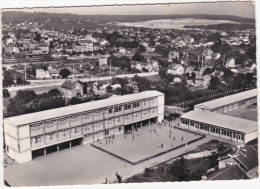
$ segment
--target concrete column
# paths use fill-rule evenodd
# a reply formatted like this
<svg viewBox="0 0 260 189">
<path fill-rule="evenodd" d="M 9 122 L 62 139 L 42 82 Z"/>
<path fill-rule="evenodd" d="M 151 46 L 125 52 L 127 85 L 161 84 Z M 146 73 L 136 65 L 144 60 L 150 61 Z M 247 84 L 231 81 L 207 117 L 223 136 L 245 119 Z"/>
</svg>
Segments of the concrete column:
<svg viewBox="0 0 260 189">
<path fill-rule="evenodd" d="M 44 148 L 44 156 L 46 156 L 46 148 Z"/>
<path fill-rule="evenodd" d="M 59 152 L 59 145 L 57 145 L 57 152 Z"/>
<path fill-rule="evenodd" d="M 70 150 L 71 148 L 71 142 L 69 142 Z"/>
<path fill-rule="evenodd" d="M 142 129 L 142 121 L 140 124 L 140 125 Z"/>
</svg>

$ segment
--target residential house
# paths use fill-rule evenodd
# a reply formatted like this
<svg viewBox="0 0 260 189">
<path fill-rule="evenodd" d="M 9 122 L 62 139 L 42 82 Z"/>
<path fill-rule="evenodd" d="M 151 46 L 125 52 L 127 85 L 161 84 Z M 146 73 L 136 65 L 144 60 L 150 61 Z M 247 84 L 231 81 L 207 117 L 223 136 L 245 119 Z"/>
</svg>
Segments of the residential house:
<svg viewBox="0 0 260 189">
<path fill-rule="evenodd" d="M 214 53 L 213 55 L 213 59 L 216 60 L 220 59 L 221 57 L 220 53 Z"/>
<path fill-rule="evenodd" d="M 235 68 L 236 64 L 235 66 L 235 59 L 231 58 L 228 58 L 226 61 L 226 68 Z"/>
<path fill-rule="evenodd" d="M 169 52 L 168 56 L 169 60 L 176 59 L 176 58 L 179 59 L 179 52 L 175 51 L 170 51 L 172 52 Z"/>
<path fill-rule="evenodd" d="M 205 75 L 203 76 L 199 76 L 195 78 L 195 86 L 201 87 L 205 89 L 206 88 L 207 88 L 210 82 L 211 78 L 211 76 L 209 75 Z"/>
<path fill-rule="evenodd" d="M 251 62 L 247 64 L 246 63 L 245 68 L 251 72 L 253 72 L 257 67 L 256 63 L 252 62 Z"/>
<path fill-rule="evenodd" d="M 40 69 L 36 69 L 36 78 L 39 79 L 43 79 L 58 78 L 59 76 L 59 70 L 55 69 L 44 71 L 46 70 Z"/>
<path fill-rule="evenodd" d="M 167 73 L 170 74 L 177 75 L 175 74 L 180 75 L 184 74 L 184 70 L 185 70 L 183 66 L 180 64 L 172 64 L 168 66 Z"/>
<path fill-rule="evenodd" d="M 65 98 L 69 98 L 69 99 L 73 97 L 76 97 L 78 95 L 83 95 L 83 86 L 79 81 L 71 80 L 66 80 L 61 86 L 61 88 L 63 95 Z"/>
</svg>

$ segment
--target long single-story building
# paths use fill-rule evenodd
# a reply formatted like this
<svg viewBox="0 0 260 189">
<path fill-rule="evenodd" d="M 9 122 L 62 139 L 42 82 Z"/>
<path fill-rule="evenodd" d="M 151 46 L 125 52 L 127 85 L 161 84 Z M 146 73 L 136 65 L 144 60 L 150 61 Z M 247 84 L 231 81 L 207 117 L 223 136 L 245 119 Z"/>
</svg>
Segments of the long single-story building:
<svg viewBox="0 0 260 189">
<path fill-rule="evenodd" d="M 157 122 L 161 122 L 164 118 L 164 94 L 157 91 L 147 91 L 143 92 L 137 93 L 117 97 L 70 106 L 44 111 L 6 118 L 4 120 L 4 135 L 7 155 L 19 163 L 27 162 L 40 155 L 45 155 L 54 151 L 58 151 L 62 149 L 76 145 L 89 143 L 101 140 L 105 138 L 120 134 L 133 129 L 133 127 L 140 127 L 150 121 Z"/>
<path fill-rule="evenodd" d="M 181 120 L 180 127 L 197 132 L 215 136 L 229 140 L 236 141 L 242 143 L 247 143 L 252 140 L 256 139 L 258 136 L 258 127 L 256 121 L 248 120 L 214 112 L 206 111 L 201 111 L 195 110 L 197 111 L 191 111 L 185 114 L 180 117 Z"/>
<path fill-rule="evenodd" d="M 227 96 L 213 100 L 198 104 L 194 106 L 194 110 L 204 111 L 208 111 L 220 113 L 224 113 L 243 107 L 250 105 L 257 102 L 257 89 L 253 89 L 251 90 L 250 90 Z"/>
</svg>

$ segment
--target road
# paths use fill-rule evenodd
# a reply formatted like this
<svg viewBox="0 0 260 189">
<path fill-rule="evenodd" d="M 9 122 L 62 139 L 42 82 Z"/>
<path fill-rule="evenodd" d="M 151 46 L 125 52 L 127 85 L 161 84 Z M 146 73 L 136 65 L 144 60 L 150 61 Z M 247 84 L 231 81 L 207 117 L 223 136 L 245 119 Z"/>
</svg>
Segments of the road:
<svg viewBox="0 0 260 189">
<path fill-rule="evenodd" d="M 41 91 L 44 91 L 40 89 L 43 88 L 51 88 L 58 87 L 67 79 L 52 79 L 48 80 L 27 80 L 32 83 L 30 84 L 32 85 L 25 86 L 9 87 L 8 90 L 12 97 L 17 91 L 22 90 L 32 89 L 31 90 L 37 89 Z M 94 76 L 96 77 L 86 78 L 80 78 L 81 81 L 85 82 L 92 81 L 105 80 L 109 80 L 113 78 L 114 76 L 110 76 L 100 77 Z M 137 73 L 138 76 L 142 77 L 149 76 L 158 75 L 158 72 L 150 72 L 148 73 Z M 135 76 L 137 74 L 122 74 L 120 75 L 116 75 L 115 77 L 119 78 L 123 78 L 126 77 L 131 78 Z"/>
</svg>

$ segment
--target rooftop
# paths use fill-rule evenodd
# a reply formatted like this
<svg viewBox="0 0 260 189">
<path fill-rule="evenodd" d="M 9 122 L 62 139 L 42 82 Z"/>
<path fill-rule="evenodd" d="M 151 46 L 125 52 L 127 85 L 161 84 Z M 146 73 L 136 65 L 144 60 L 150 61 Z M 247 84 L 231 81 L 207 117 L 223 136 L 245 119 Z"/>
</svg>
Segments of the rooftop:
<svg viewBox="0 0 260 189">
<path fill-rule="evenodd" d="M 257 95 L 257 89 L 254 89 L 246 91 L 231 95 L 220 98 L 210 101 L 195 105 L 195 107 L 203 107 L 207 108 L 212 109 L 223 106 L 229 104 L 233 103 L 249 98 L 256 97 Z"/>
<path fill-rule="evenodd" d="M 226 115 L 213 112 L 203 111 L 205 112 L 199 111 L 191 111 L 181 116 L 181 118 L 194 120 L 199 122 L 208 124 L 213 125 L 224 128 L 241 132 L 245 133 L 249 133 L 255 130 L 257 130 L 257 123 L 256 121 L 248 120 L 231 116 Z"/>
<path fill-rule="evenodd" d="M 234 165 L 234 166 L 229 167 L 223 170 L 220 170 L 216 172 L 207 179 L 211 180 L 236 180 L 245 179 L 249 179 L 247 175 L 240 169 L 238 165 Z"/>
<path fill-rule="evenodd" d="M 69 115 L 87 111 L 96 110 L 102 108 L 129 102 L 141 100 L 141 99 L 154 97 L 158 96 L 163 95 L 163 93 L 153 90 L 155 91 L 147 91 L 121 96 L 116 97 L 118 98 L 110 98 L 102 100 L 73 105 L 44 111 L 21 115 L 13 117 L 5 118 L 4 121 L 6 123 L 11 124 L 14 126 L 24 125 L 27 124 L 50 119 L 58 117 L 68 116 Z"/>
<path fill-rule="evenodd" d="M 250 170 L 256 167 L 257 165 L 258 167 L 258 154 L 257 150 L 252 147 L 253 146 L 249 146 L 243 149 L 244 150 L 245 150 L 242 154 L 242 148 L 241 151 L 240 150 L 239 154 L 236 158 L 244 165 L 245 165 L 248 170 Z"/>
</svg>

